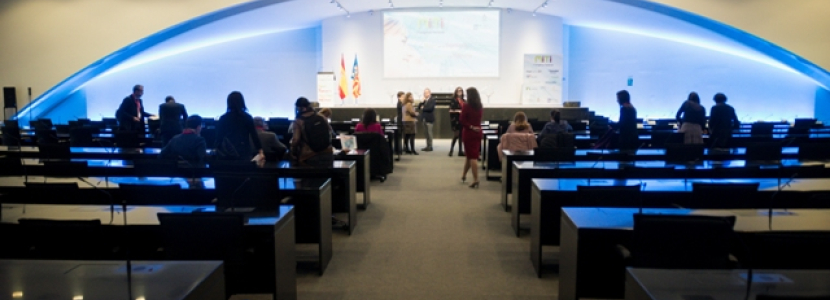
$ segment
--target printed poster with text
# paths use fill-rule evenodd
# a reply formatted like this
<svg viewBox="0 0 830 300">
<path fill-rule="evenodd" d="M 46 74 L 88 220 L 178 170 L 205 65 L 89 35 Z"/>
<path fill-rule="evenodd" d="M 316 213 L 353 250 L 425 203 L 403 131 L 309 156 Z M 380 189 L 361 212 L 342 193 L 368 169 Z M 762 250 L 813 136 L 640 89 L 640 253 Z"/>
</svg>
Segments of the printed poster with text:
<svg viewBox="0 0 830 300">
<path fill-rule="evenodd" d="M 562 107 L 562 72 L 563 60 L 561 55 L 525 54 L 524 59 L 524 67 L 522 95 L 522 105 L 528 105 L 554 107 Z"/>
<path fill-rule="evenodd" d="M 319 72 L 317 75 L 317 100 L 320 107 L 334 107 L 335 87 L 334 72 Z"/>
</svg>

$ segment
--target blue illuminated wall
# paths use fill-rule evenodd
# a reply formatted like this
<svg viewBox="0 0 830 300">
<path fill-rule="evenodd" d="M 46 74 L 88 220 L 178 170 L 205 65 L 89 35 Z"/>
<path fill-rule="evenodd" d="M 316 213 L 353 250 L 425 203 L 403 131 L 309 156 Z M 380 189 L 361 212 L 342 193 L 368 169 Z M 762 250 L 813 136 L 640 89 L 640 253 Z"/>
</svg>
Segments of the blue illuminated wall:
<svg viewBox="0 0 830 300">
<path fill-rule="evenodd" d="M 792 119 L 796 117 L 813 117 L 818 84 L 801 74 L 733 55 L 697 46 L 631 33 L 583 27 L 569 26 L 569 99 L 578 101 L 600 114 L 617 119 L 620 110 L 615 102 L 615 92 L 624 89 L 629 91 L 640 118 L 672 117 L 691 91 L 699 92 L 703 105 L 708 108 L 715 103 L 711 100 L 715 93 L 722 92 L 729 97 L 728 103 L 735 107 L 739 117 L 743 121 Z M 628 86 L 628 77 L 633 78 L 633 86 Z"/>
<path fill-rule="evenodd" d="M 155 114 L 166 96 L 171 95 L 187 107 L 188 113 L 211 117 L 220 115 L 226 111 L 226 97 L 231 91 L 240 90 L 245 97 L 250 114 L 266 116 L 293 116 L 293 104 L 299 96 L 312 97 L 316 95 L 316 73 L 319 68 L 320 42 L 320 27 L 304 29 L 287 31 L 256 36 L 219 44 L 163 58 L 99 77 L 87 83 L 80 91 L 86 98 L 85 115 L 92 119 L 113 116 L 123 98 L 130 94 L 133 84 L 144 84 L 146 93 L 143 98 L 147 112 Z M 77 113 L 76 101 L 65 101 L 56 111 Z M 56 120 L 72 116 L 64 113 L 55 115 Z"/>
</svg>

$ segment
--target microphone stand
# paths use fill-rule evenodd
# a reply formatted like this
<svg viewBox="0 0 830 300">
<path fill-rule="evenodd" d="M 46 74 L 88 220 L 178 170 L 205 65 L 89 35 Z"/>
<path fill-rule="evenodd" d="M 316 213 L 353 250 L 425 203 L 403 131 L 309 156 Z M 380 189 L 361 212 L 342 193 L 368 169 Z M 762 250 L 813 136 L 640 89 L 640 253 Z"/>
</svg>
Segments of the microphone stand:
<svg viewBox="0 0 830 300">
<path fill-rule="evenodd" d="M 99 191 L 106 195 L 108 197 L 110 204 L 110 208 L 111 218 L 109 222 L 110 226 L 113 223 L 114 219 L 114 208 L 115 204 L 114 199 L 111 194 L 107 191 L 99 189 L 96 184 L 94 185 L 83 177 L 77 177 L 79 180 L 87 184 L 95 190 Z"/>
<path fill-rule="evenodd" d="M 771 196 L 768 209 L 768 226 L 769 230 L 772 230 L 773 213 L 774 201 L 776 197 L 782 191 L 784 187 L 791 185 L 789 184 L 799 175 L 796 173 L 789 178 L 787 182 L 785 182 L 783 186 L 780 183 L 778 186 L 778 190 Z M 779 180 L 780 182 L 780 177 Z"/>
</svg>

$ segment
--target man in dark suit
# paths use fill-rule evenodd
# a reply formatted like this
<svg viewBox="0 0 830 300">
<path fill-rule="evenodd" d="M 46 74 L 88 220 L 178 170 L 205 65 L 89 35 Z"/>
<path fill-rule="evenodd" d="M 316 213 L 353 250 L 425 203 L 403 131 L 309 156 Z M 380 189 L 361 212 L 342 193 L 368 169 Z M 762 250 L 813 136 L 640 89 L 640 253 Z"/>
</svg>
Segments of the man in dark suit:
<svg viewBox="0 0 830 300">
<path fill-rule="evenodd" d="M 141 98 L 143 94 L 144 89 L 142 85 L 135 85 L 133 89 L 133 93 L 123 99 L 122 103 L 116 113 L 116 117 L 119 123 L 121 130 L 144 132 L 144 119 L 153 115 L 148 113 L 144 109 L 143 102 Z"/>
<path fill-rule="evenodd" d="M 186 122 L 186 127 L 181 134 L 174 136 L 162 150 L 160 154 L 160 159 L 167 159 L 178 160 L 183 159 L 194 164 L 203 163 L 206 155 L 206 141 L 200 134 L 202 127 L 202 118 L 196 114 L 188 118 Z"/>
<path fill-rule="evenodd" d="M 262 149 L 267 161 L 276 161 L 281 160 L 287 149 L 285 145 L 279 141 L 275 133 L 266 130 L 264 119 L 261 117 L 255 117 L 253 120 L 260 141 L 262 146 Z"/>
<path fill-rule="evenodd" d="M 424 90 L 424 100 L 420 105 L 421 115 L 420 115 L 424 123 L 425 128 L 426 146 L 427 147 L 420 149 L 426 152 L 433 151 L 433 137 L 434 135 L 433 130 L 434 126 L 435 118 L 434 112 L 436 104 L 436 99 L 431 95 L 431 91 L 428 88 Z"/>
<path fill-rule="evenodd" d="M 166 146 L 170 139 L 182 132 L 182 124 L 184 120 L 187 120 L 188 115 L 184 105 L 176 102 L 172 96 L 167 96 L 164 103 L 159 106 L 160 130 L 160 134 L 162 138 L 162 146 Z"/>
</svg>

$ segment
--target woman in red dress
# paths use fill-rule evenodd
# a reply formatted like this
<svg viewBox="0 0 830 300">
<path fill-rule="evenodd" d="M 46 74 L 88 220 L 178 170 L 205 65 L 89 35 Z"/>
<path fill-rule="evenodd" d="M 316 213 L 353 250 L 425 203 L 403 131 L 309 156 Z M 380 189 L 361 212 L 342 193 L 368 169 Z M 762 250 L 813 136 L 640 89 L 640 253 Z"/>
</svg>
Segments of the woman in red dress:
<svg viewBox="0 0 830 300">
<path fill-rule="evenodd" d="M 482 121 L 483 109 L 479 93 L 476 88 L 472 87 L 467 89 L 467 103 L 462 108 L 460 116 L 460 123 L 462 127 L 462 140 L 465 151 L 466 157 L 462 178 L 462 182 L 466 181 L 467 172 L 472 169 L 474 180 L 469 188 L 478 188 L 479 184 L 477 160 L 479 158 L 482 139 L 481 122 Z"/>
</svg>

